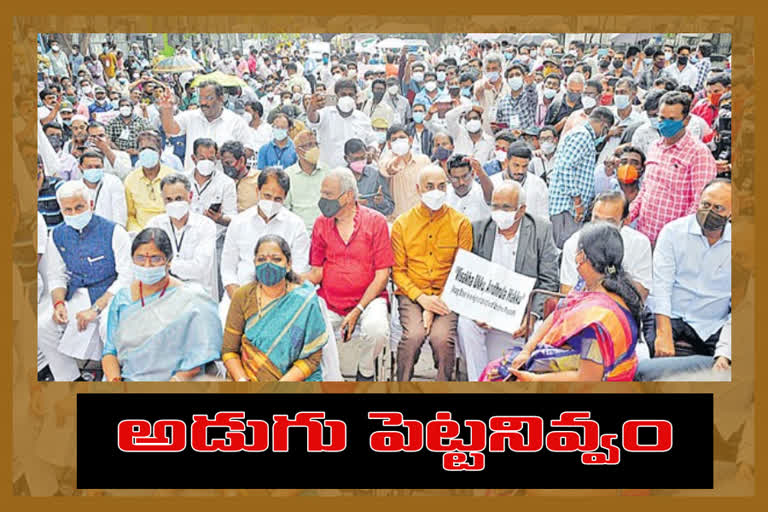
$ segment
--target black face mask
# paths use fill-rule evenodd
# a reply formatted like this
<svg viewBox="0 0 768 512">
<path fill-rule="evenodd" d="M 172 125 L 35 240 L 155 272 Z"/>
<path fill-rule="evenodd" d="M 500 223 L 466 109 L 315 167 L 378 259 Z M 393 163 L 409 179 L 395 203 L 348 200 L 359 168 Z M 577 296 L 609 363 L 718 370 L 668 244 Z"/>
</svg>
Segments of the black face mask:
<svg viewBox="0 0 768 512">
<path fill-rule="evenodd" d="M 566 76 L 570 75 L 574 70 L 574 67 L 572 66 L 563 66 L 563 71 Z"/>
<path fill-rule="evenodd" d="M 379 92 L 377 91 L 378 92 L 373 92 L 373 97 L 376 102 L 380 102 L 383 97 L 384 93 L 384 91 Z"/>
<path fill-rule="evenodd" d="M 623 61 L 619 59 L 614 59 L 613 62 L 613 67 L 616 69 L 620 69 L 623 65 Z"/>
<path fill-rule="evenodd" d="M 718 232 L 723 230 L 728 221 L 727 217 L 718 214 L 711 210 L 698 209 L 696 216 L 697 221 L 703 230 L 709 232 Z"/>
<path fill-rule="evenodd" d="M 337 213 L 341 210 L 342 206 L 339 201 L 339 198 L 331 200 L 325 198 L 321 198 L 318 202 L 318 206 L 321 212 L 325 217 L 330 218 L 334 217 Z"/>
<path fill-rule="evenodd" d="M 241 172 L 237 169 L 237 167 L 224 164 L 222 164 L 223 170 L 225 174 L 234 180 L 236 180 Z"/>
<path fill-rule="evenodd" d="M 61 136 L 57 135 L 52 135 L 47 137 L 51 145 L 55 151 L 59 151 L 62 148 L 63 144 L 63 140 Z"/>
<path fill-rule="evenodd" d="M 603 68 L 605 68 L 609 66 L 610 64 L 610 60 L 608 59 L 604 59 L 599 62 L 599 66 Z"/>
<path fill-rule="evenodd" d="M 688 61 L 688 56 L 678 56 L 677 61 L 678 64 L 683 66 L 687 65 Z"/>
</svg>

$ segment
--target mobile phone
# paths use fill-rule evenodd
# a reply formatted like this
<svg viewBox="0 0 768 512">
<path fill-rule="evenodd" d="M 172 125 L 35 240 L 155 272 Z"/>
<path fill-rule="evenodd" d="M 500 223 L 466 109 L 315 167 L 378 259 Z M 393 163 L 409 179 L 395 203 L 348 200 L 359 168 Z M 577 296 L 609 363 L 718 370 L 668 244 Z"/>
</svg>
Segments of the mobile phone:
<svg viewBox="0 0 768 512">
<path fill-rule="evenodd" d="M 341 332 L 342 337 L 342 341 L 347 341 L 347 339 L 349 331 L 349 325 L 345 325 Z"/>
<path fill-rule="evenodd" d="M 362 195 L 359 196 L 359 199 L 369 199 L 374 197 L 378 195 L 378 192 L 375 193 Z"/>
<path fill-rule="evenodd" d="M 210 210 L 217 213 L 220 211 L 222 204 L 220 201 L 219 203 L 210 204 L 209 209 Z"/>
</svg>

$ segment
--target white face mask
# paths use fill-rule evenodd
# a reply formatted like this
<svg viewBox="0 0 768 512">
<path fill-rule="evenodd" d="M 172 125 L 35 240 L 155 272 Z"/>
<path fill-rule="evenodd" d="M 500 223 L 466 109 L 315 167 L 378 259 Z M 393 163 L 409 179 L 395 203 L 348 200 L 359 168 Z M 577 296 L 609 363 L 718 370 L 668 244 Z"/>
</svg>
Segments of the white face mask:
<svg viewBox="0 0 768 512">
<path fill-rule="evenodd" d="M 393 95 L 397 95 L 399 91 L 399 89 L 397 85 L 393 85 L 388 88 L 388 90 L 389 94 Z"/>
<path fill-rule="evenodd" d="M 495 153 L 495 158 L 499 163 L 503 163 L 507 158 L 507 152 L 502 150 L 496 150 Z"/>
<path fill-rule="evenodd" d="M 132 115 L 133 109 L 131 106 L 122 106 L 124 107 L 120 107 L 120 114 L 124 117 L 128 117 Z"/>
<path fill-rule="evenodd" d="M 250 124 L 252 121 L 252 114 L 249 112 L 244 112 L 242 115 L 243 120 L 247 123 L 245 124 Z"/>
<path fill-rule="evenodd" d="M 581 100 L 584 108 L 585 109 L 590 109 L 595 107 L 597 103 L 595 99 L 589 96 L 583 95 L 582 96 Z"/>
<path fill-rule="evenodd" d="M 338 99 L 337 106 L 340 111 L 344 113 L 349 113 L 353 111 L 356 106 L 354 98 L 350 96 L 345 96 Z"/>
<path fill-rule="evenodd" d="M 424 78 L 424 73 L 422 72 L 414 72 L 412 76 L 412 79 L 417 82 L 422 82 Z"/>
<path fill-rule="evenodd" d="M 190 207 L 189 203 L 185 201 L 174 201 L 166 204 L 166 213 L 172 218 L 179 220 L 181 219 L 189 213 Z"/>
<path fill-rule="evenodd" d="M 466 126 L 467 130 L 471 133 L 476 133 L 481 130 L 482 125 L 481 121 L 477 119 L 473 119 L 466 122 Z"/>
<path fill-rule="evenodd" d="M 399 156 L 403 156 L 403 155 L 407 154 L 410 149 L 410 145 L 407 138 L 401 138 L 396 140 L 391 143 L 391 149 L 393 153 Z"/>
<path fill-rule="evenodd" d="M 197 162 L 196 167 L 200 175 L 205 176 L 210 176 L 213 172 L 215 168 L 215 162 L 205 159 L 207 160 L 201 160 Z"/>
<path fill-rule="evenodd" d="M 493 210 L 491 213 L 492 220 L 495 222 L 500 230 L 504 230 L 508 229 L 513 226 L 516 220 L 516 211 L 508 212 L 510 211 L 497 210 Z"/>
<path fill-rule="evenodd" d="M 437 84 L 436 82 L 431 80 L 425 84 L 425 88 L 428 92 L 432 92 L 437 88 Z"/>
<path fill-rule="evenodd" d="M 553 153 L 556 147 L 554 142 L 546 141 L 540 143 L 541 148 L 544 152 L 544 153 L 548 155 Z"/>
<path fill-rule="evenodd" d="M 424 204 L 431 210 L 436 211 L 440 209 L 445 204 L 446 198 L 446 192 L 437 189 L 430 191 L 425 193 L 421 195 L 421 199 Z"/>
<path fill-rule="evenodd" d="M 282 204 L 274 201 L 264 199 L 260 199 L 258 204 L 260 209 L 266 217 L 270 219 L 276 215 L 282 208 Z"/>
</svg>

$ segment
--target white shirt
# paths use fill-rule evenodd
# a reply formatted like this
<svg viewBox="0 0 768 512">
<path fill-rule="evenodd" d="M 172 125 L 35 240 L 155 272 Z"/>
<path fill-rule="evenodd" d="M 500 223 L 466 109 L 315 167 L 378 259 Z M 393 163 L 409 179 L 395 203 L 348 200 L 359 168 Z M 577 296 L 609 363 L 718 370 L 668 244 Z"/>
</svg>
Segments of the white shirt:
<svg viewBox="0 0 768 512">
<path fill-rule="evenodd" d="M 259 100 L 262 105 L 263 109 L 262 122 L 266 124 L 266 120 L 269 116 L 270 112 L 281 105 L 281 98 L 278 96 L 273 96 L 273 99 L 270 101 L 266 95 Z"/>
<path fill-rule="evenodd" d="M 94 190 L 88 187 L 94 204 L 93 209 L 95 214 L 105 218 L 125 228 L 127 220 L 127 211 L 125 191 L 123 184 L 117 177 L 110 174 L 104 173 L 102 179 Z"/>
<path fill-rule="evenodd" d="M 371 119 L 361 111 L 355 109 L 349 117 L 343 118 L 335 106 L 329 106 L 321 109 L 316 113 L 320 116 L 317 124 L 308 120 L 308 128 L 316 130 L 318 143 L 320 150 L 319 160 L 326 163 L 331 168 L 347 166 L 344 160 L 344 145 L 349 139 L 356 138 L 362 139 L 367 146 L 379 146 L 371 125 Z"/>
<path fill-rule="evenodd" d="M 273 136 L 272 131 L 272 127 L 263 119 L 257 129 L 250 127 L 248 128 L 252 138 L 254 147 L 252 148 L 254 152 L 258 152 L 261 147 L 271 141 Z"/>
<path fill-rule="evenodd" d="M 664 69 L 663 73 L 668 77 L 676 80 L 679 86 L 687 85 L 695 90 L 697 84 L 698 74 L 698 69 L 689 63 L 680 71 L 677 64 L 674 63 Z"/>
<path fill-rule="evenodd" d="M 481 165 L 494 158 L 495 142 L 494 138 L 481 130 L 481 136 L 477 143 L 473 142 L 468 131 L 464 125 L 460 124 L 460 120 L 465 114 L 471 110 L 472 105 L 460 105 L 445 113 L 446 128 L 448 132 L 454 139 L 454 153 L 470 155 L 479 161 Z"/>
<path fill-rule="evenodd" d="M 630 114 L 624 119 L 620 119 L 615 106 L 611 106 L 610 108 L 616 120 L 615 126 L 623 126 L 625 129 L 633 125 L 642 121 L 646 118 L 644 114 L 637 111 L 633 108 L 630 108 Z M 602 150 L 597 159 L 596 164 L 601 164 L 608 156 L 612 155 L 619 144 L 622 137 L 620 136 L 614 136 L 609 138 L 608 138 Z"/>
<path fill-rule="evenodd" d="M 394 113 L 395 121 L 400 124 L 405 124 L 410 115 L 411 107 L 407 99 L 398 93 L 394 98 L 389 92 L 386 92 L 381 102 L 385 104 L 391 108 Z"/>
<path fill-rule="evenodd" d="M 213 204 L 221 203 L 221 213 L 225 216 L 232 218 L 237 214 L 237 193 L 235 183 L 232 179 L 225 175 L 221 171 L 215 170 L 208 181 L 201 186 L 196 182 L 193 171 L 187 175 L 192 185 L 192 198 L 190 204 L 190 211 L 201 215 Z M 222 237 L 228 227 L 216 223 L 217 238 Z"/>
<path fill-rule="evenodd" d="M 49 115 L 53 111 L 44 105 L 39 107 L 38 108 L 38 119 L 39 121 L 43 119 Z M 49 122 L 54 122 L 62 126 L 62 121 L 59 113 Z"/>
<path fill-rule="evenodd" d="M 122 288 L 130 286 L 133 279 L 131 252 L 131 239 L 123 227 L 116 225 L 114 228 L 111 243 L 115 261 L 115 268 L 118 275 L 116 279 L 106 291 L 114 295 Z M 54 241 L 52 232 L 48 238 L 47 247 L 45 252 L 47 261 L 46 265 L 48 289 L 52 291 L 58 288 L 66 288 L 68 282 L 67 267 Z"/>
<path fill-rule="evenodd" d="M 647 290 L 651 290 L 652 280 L 652 253 L 649 239 L 644 235 L 628 226 L 623 226 L 620 231 L 624 244 L 624 260 L 622 264 L 631 279 L 640 283 Z M 579 235 L 577 231 L 565 242 L 563 247 L 560 277 L 561 284 L 573 287 L 577 282 L 579 277 L 576 267 L 575 259 Z"/>
<path fill-rule="evenodd" d="M 44 255 L 46 251 L 48 232 L 46 223 L 42 215 L 38 210 L 37 215 L 37 255 Z"/>
<path fill-rule="evenodd" d="M 258 212 L 258 206 L 253 206 L 233 218 L 227 231 L 221 258 L 221 274 L 222 282 L 225 287 L 232 284 L 245 285 L 255 279 L 254 251 L 258 241 L 262 236 L 270 234 L 278 235 L 285 239 L 291 249 L 292 257 L 291 269 L 298 274 L 309 271 L 309 256 L 310 240 L 304 223 L 299 216 L 283 208 L 266 224 Z"/>
<path fill-rule="evenodd" d="M 208 121 L 200 109 L 178 113 L 174 118 L 181 130 L 177 133 L 168 135 L 173 136 L 186 134 L 185 168 L 189 173 L 194 169 L 194 163 L 190 157 L 193 153 L 194 141 L 200 138 L 209 138 L 215 141 L 220 148 L 227 141 L 235 140 L 240 142 L 246 147 L 253 149 L 252 137 L 247 125 L 241 117 L 226 109 L 222 109 L 221 115 L 212 122 Z"/>
<path fill-rule="evenodd" d="M 548 189 L 543 179 L 535 175 L 533 172 L 529 171 L 522 186 L 526 193 L 526 212 L 534 216 L 546 219 L 549 219 L 548 199 Z M 501 185 L 505 179 L 511 179 L 507 177 L 507 171 L 502 171 L 491 176 L 490 178 L 495 188 Z"/>
<path fill-rule="evenodd" d="M 554 151 L 550 158 L 534 156 L 529 163 L 528 170 L 537 176 L 543 179 L 543 175 L 547 175 L 553 171 L 554 167 L 554 156 L 555 154 Z"/>
<path fill-rule="evenodd" d="M 123 181 L 128 174 L 133 170 L 131 163 L 131 159 L 127 152 L 119 150 L 113 149 L 112 150 L 115 156 L 114 164 L 105 155 L 104 162 L 104 168 L 105 174 L 111 174 Z"/>
<path fill-rule="evenodd" d="M 147 105 L 146 112 L 147 110 L 147 116 L 144 115 L 144 111 L 140 104 L 136 104 L 133 110 L 134 114 L 140 117 L 146 121 L 151 128 L 158 130 L 161 128 L 161 119 L 160 114 L 156 106 L 152 105 Z"/>
<path fill-rule="evenodd" d="M 493 253 L 491 261 L 500 265 L 510 270 L 515 271 L 517 249 L 519 244 L 519 227 L 512 239 L 508 239 L 501 234 L 497 228 L 494 242 Z"/>
<path fill-rule="evenodd" d="M 215 261 L 216 237 L 216 224 L 211 219 L 190 211 L 186 225 L 181 230 L 177 230 L 172 224 L 168 214 L 161 214 L 154 217 L 147 223 L 147 227 L 159 228 L 165 231 L 170 239 L 174 254 L 169 271 L 182 280 L 198 283 L 218 302 L 217 279 Z"/>
<path fill-rule="evenodd" d="M 453 187 L 449 186 L 447 192 L 447 204 L 454 209 L 468 217 L 471 222 L 473 222 L 490 217 L 491 211 L 489 205 L 486 203 L 482 189 L 479 183 L 473 182 L 469 191 L 464 197 L 459 197 L 455 192 Z"/>
</svg>

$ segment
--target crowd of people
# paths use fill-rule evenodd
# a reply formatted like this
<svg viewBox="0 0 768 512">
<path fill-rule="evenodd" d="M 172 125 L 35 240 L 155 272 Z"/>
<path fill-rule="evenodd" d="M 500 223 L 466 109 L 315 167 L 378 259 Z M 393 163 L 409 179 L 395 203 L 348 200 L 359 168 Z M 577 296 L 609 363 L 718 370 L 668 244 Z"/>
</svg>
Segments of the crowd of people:
<svg viewBox="0 0 768 512">
<path fill-rule="evenodd" d="M 533 45 L 450 37 L 435 48 L 354 51 L 338 47 L 313 59 L 305 40 L 230 51 L 198 43 L 176 48 L 176 56 L 195 62 L 198 71 L 158 72 L 163 55 L 132 45 L 125 52 L 106 42 L 100 54 L 74 44 L 66 54 L 55 33 L 42 42 L 38 59 L 38 376 L 40 380 L 181 381 L 209 378 L 243 381 L 383 380 L 381 359 L 391 353 L 391 377 L 408 382 L 428 340 L 438 380 L 492 381 L 658 380 L 701 369 L 724 376 L 731 367 L 731 304 L 730 59 L 712 62 L 712 44 L 627 46 L 547 39 Z M 536 293 L 516 332 L 505 332 L 451 310 L 441 297 L 459 248 L 535 280 Z"/>
</svg>

